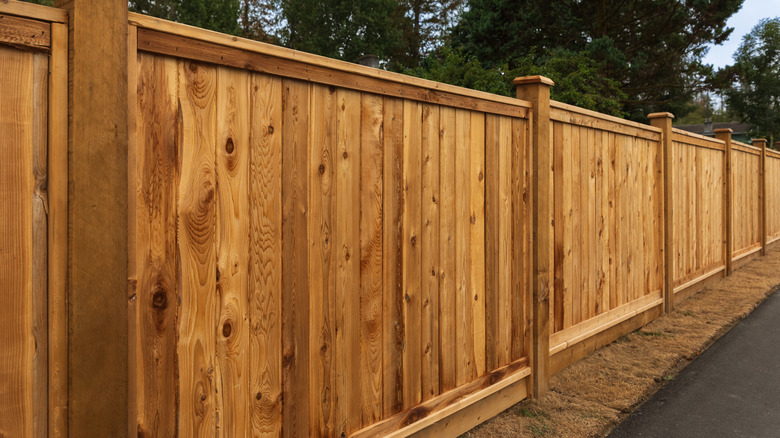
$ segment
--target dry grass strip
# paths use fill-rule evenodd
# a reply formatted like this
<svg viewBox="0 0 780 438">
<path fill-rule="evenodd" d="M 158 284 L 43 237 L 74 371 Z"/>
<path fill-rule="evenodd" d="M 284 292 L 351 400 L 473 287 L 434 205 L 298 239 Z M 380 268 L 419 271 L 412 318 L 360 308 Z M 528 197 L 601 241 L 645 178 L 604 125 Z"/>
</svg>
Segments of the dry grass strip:
<svg viewBox="0 0 780 438">
<path fill-rule="evenodd" d="M 651 396 L 666 382 L 675 378 L 677 373 L 760 304 L 780 286 L 780 245 L 773 245 L 766 257 L 761 257 L 696 295 L 677 305 L 673 313 L 661 317 L 639 330 L 622 337 L 563 370 L 552 378 L 550 393 L 541 400 L 521 402 L 462 436 L 475 438 L 504 436 L 521 437 L 603 437 L 639 405 Z"/>
</svg>

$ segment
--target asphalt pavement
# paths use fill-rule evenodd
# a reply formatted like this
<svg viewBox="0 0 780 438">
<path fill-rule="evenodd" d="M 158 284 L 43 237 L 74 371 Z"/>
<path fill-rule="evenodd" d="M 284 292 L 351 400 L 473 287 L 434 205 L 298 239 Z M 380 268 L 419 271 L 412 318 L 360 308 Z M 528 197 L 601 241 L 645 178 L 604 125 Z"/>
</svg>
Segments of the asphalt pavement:
<svg viewBox="0 0 780 438">
<path fill-rule="evenodd" d="M 698 437 L 780 437 L 780 291 L 771 296 L 761 305 L 690 364 L 676 377 L 633 413 L 609 435 L 610 438 L 635 437 L 693 438 Z"/>
</svg>

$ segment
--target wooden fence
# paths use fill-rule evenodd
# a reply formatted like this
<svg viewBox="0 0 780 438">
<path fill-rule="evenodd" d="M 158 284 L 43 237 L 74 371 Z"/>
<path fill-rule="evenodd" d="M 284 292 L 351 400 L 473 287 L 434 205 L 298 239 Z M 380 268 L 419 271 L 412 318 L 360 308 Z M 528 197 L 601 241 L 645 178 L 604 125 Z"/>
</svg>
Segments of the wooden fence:
<svg viewBox="0 0 780 438">
<path fill-rule="evenodd" d="M 780 237 L 780 155 L 756 140 L 753 146 L 734 142 L 724 130 L 715 140 L 671 128 L 671 113 L 651 114 L 651 125 L 635 123 L 549 100 L 550 81 L 539 77 L 517 79 L 519 99 L 506 98 L 332 60 L 139 15 L 99 15 L 127 29 L 127 93 L 96 101 L 84 88 L 70 87 L 71 181 L 67 179 L 65 91 L 68 15 L 57 9 L 12 2 L 0 5 L 0 74 L 11 79 L 0 83 L 0 256 L 6 269 L 0 272 L 0 436 L 114 435 L 106 427 L 140 436 L 402 436 L 456 436 L 526 397 L 543 395 L 549 376 L 591 351 L 673 309 L 675 303 L 756 256 Z M 127 116 L 126 172 L 110 184 L 127 186 L 127 230 L 113 231 L 128 244 L 112 251 L 127 258 L 127 316 L 108 317 L 127 332 L 126 369 L 109 387 L 82 385 L 84 376 L 107 372 L 101 356 L 82 351 L 83 321 L 85 288 L 77 260 L 84 247 L 75 230 L 86 210 L 66 210 L 109 184 L 83 185 L 89 178 L 74 161 L 84 152 L 73 131 L 85 100 Z M 106 6 L 78 2 L 70 12 L 71 32 L 82 19 Z M 88 406 L 105 410 L 108 396 L 124 413 L 91 418 Z M 94 301 L 118 292 L 96 288 Z"/>
</svg>

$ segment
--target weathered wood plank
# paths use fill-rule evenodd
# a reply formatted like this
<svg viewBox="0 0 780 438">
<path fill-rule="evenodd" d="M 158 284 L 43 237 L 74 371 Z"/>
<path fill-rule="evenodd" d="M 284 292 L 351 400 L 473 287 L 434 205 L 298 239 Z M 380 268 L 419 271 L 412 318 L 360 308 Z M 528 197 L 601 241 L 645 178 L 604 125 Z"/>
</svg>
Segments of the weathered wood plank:
<svg viewBox="0 0 780 438">
<path fill-rule="evenodd" d="M 309 400 L 310 385 L 307 381 L 310 357 L 309 347 L 309 288 L 307 203 L 309 198 L 308 169 L 309 99 L 309 84 L 283 78 L 282 83 L 282 264 L 281 322 L 282 332 L 282 430 L 283 436 L 306 436 L 309 431 L 309 410 L 305 408 Z"/>
<path fill-rule="evenodd" d="M 440 393 L 439 360 L 440 347 L 439 342 L 439 232 L 440 168 L 439 145 L 440 115 L 439 106 L 424 104 L 422 108 L 421 140 L 422 180 L 421 254 L 423 267 L 422 272 L 421 298 L 422 304 L 421 338 L 422 352 L 422 401 L 427 400 Z"/>
<path fill-rule="evenodd" d="M 282 272 L 283 264 L 282 237 L 283 233 L 282 212 L 282 155 L 283 125 L 282 104 L 282 79 L 256 74 L 251 76 L 250 91 L 250 174 L 249 201 L 250 225 L 249 233 L 250 251 L 249 285 L 250 313 L 250 330 L 249 341 L 250 363 L 251 431 L 257 436 L 279 436 L 282 431 L 282 369 L 283 365 L 282 324 Z"/>
<path fill-rule="evenodd" d="M 33 55 L 13 48 L 0 47 L 0 77 L 5 78 L 0 83 L 0 153 L 3 158 L 0 162 L 0 227 L 3 231 L 0 235 L 0 284 L 4 285 L 0 296 L 0 383 L 0 433 L 9 436 L 33 436 L 33 361 L 35 348 L 32 330 L 33 318 L 32 298 L 33 286 L 33 242 L 32 203 L 34 194 L 33 179 L 33 130 L 34 126 L 33 86 Z"/>
<path fill-rule="evenodd" d="M 218 190 L 217 198 L 216 247 L 217 271 L 217 354 L 216 365 L 218 413 L 217 426 L 220 433 L 227 437 L 243 436 L 250 427 L 250 402 L 249 325 L 249 249 L 247 237 L 250 232 L 249 187 L 250 155 L 249 107 L 250 73 L 226 68 L 219 68 L 217 72 L 217 104 L 216 179 Z"/>
<path fill-rule="evenodd" d="M 177 428 L 176 412 L 178 408 L 177 323 L 179 308 L 177 230 L 177 189 L 181 168 L 178 158 L 182 152 L 177 131 L 181 115 L 178 104 L 178 66 L 174 59 L 140 54 L 138 60 L 139 66 L 136 131 L 137 141 L 135 177 L 136 183 L 135 203 L 136 217 L 136 264 L 138 271 L 136 294 L 138 313 L 138 366 L 141 371 L 137 376 L 137 422 L 139 432 L 153 436 L 174 435 Z"/>
<path fill-rule="evenodd" d="M 403 100 L 384 97 L 384 135 L 384 181 L 383 194 L 384 198 L 383 221 L 383 313 L 382 317 L 383 329 L 383 417 L 389 417 L 401 411 L 403 404 L 403 365 L 402 354 L 405 332 L 403 314 L 404 301 L 403 268 L 403 227 L 405 190 L 404 181 Z"/>
<path fill-rule="evenodd" d="M 216 207 L 215 149 L 216 131 L 216 70 L 210 66 L 189 62 L 179 62 L 179 75 L 181 111 L 180 125 L 182 150 L 180 151 L 181 167 L 178 201 L 178 246 L 180 257 L 180 306 L 179 335 L 177 348 L 180 384 L 179 433 L 188 436 L 212 436 L 216 433 L 215 366 L 216 331 L 217 323 L 215 231 Z"/>
<path fill-rule="evenodd" d="M 311 247 L 309 262 L 310 296 L 310 351 L 314 354 L 311 361 L 309 374 L 311 390 L 309 394 L 310 424 L 309 435 L 331 436 L 335 434 L 335 406 L 334 402 L 335 380 L 335 305 L 336 267 L 334 238 L 336 223 L 335 200 L 336 180 L 335 176 L 336 150 L 336 89 L 316 84 L 311 86 L 311 136 L 309 167 L 311 186 L 309 196 L 309 236 Z"/>
<path fill-rule="evenodd" d="M 360 170 L 360 224 L 360 300 L 359 304 L 360 320 L 360 398 L 361 427 L 374 423 L 382 417 L 382 339 L 383 255 L 383 161 L 384 157 L 383 130 L 383 101 L 381 96 L 365 93 L 361 95 Z"/>
</svg>

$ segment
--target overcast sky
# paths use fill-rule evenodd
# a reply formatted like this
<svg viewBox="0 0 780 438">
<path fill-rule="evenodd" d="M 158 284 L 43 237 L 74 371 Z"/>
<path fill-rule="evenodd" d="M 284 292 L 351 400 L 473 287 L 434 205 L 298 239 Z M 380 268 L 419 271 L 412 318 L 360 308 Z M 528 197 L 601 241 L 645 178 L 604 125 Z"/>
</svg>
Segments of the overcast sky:
<svg viewBox="0 0 780 438">
<path fill-rule="evenodd" d="M 712 64 L 716 67 L 722 67 L 733 63 L 732 56 L 739 46 L 742 41 L 742 37 L 750 32 L 760 19 L 765 18 L 769 18 L 780 17 L 780 0 L 745 0 L 741 9 L 728 20 L 727 26 L 735 28 L 730 37 L 723 45 L 717 46 L 713 45 L 705 58 L 703 59 L 704 63 Z"/>
</svg>

